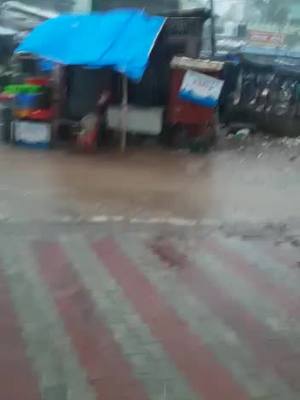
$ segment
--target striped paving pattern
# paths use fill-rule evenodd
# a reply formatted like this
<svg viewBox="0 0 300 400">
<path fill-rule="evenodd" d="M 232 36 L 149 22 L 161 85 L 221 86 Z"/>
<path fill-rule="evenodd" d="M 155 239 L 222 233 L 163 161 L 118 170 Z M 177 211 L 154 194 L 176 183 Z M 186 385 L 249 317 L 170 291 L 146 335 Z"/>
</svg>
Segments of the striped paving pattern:
<svg viewBox="0 0 300 400">
<path fill-rule="evenodd" d="M 61 233 L 45 238 L 34 237 L 26 238 L 21 235 L 0 235 L 0 369 L 0 398 L 12 400 L 193 400 L 300 400 L 300 254 L 261 243 L 214 235 L 203 239 L 164 237 L 155 238 L 148 234 L 128 233 L 98 236 L 75 233 Z"/>
</svg>

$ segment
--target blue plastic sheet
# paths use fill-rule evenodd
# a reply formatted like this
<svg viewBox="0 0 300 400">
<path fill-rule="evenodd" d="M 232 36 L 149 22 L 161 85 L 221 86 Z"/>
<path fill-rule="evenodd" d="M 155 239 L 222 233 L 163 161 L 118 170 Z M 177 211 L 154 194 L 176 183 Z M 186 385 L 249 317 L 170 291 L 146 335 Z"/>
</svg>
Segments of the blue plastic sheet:
<svg viewBox="0 0 300 400">
<path fill-rule="evenodd" d="M 82 14 L 64 14 L 44 22 L 35 28 L 16 49 L 16 53 L 30 53 L 49 60 L 67 65 L 82 65 L 92 67 L 110 67 L 126 75 L 133 80 L 140 80 L 147 66 L 149 57 L 152 49 L 166 19 L 158 16 L 149 16 L 141 10 L 129 9 L 121 9 L 102 13 Z"/>
</svg>

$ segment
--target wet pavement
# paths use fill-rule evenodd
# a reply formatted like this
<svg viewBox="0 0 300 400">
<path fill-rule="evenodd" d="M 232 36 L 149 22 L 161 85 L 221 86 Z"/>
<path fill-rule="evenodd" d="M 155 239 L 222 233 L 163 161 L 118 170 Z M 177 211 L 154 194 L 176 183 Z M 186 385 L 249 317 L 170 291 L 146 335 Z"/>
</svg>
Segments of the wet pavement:
<svg viewBox="0 0 300 400">
<path fill-rule="evenodd" d="M 125 155 L 110 153 L 89 156 L 62 152 L 30 152 L 19 149 L 0 149 L 0 361 L 0 398 L 14 400 L 147 400 L 298 400 L 300 396 L 300 302 L 299 295 L 300 273 L 300 184 L 298 148 L 281 145 L 244 144 L 234 143 L 206 155 L 196 155 L 158 150 L 131 150 Z"/>
</svg>

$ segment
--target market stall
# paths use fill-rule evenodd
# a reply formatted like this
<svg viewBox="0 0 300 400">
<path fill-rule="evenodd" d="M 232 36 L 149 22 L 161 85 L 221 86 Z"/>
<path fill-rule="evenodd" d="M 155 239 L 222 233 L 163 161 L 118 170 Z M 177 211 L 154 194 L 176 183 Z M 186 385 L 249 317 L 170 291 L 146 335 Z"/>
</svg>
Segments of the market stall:
<svg viewBox="0 0 300 400">
<path fill-rule="evenodd" d="M 44 22 L 32 31 L 19 46 L 16 50 L 16 55 L 25 54 L 30 54 L 43 59 L 51 61 L 57 65 L 70 66 L 76 66 L 81 65 L 89 69 L 109 68 L 123 75 L 120 125 L 121 135 L 120 140 L 122 151 L 126 145 L 126 140 L 128 113 L 128 79 L 137 82 L 141 79 L 148 64 L 148 60 L 156 40 L 165 22 L 165 17 L 149 16 L 141 10 L 128 10 L 122 9 L 103 13 L 97 13 L 85 15 L 62 15 Z M 80 133 L 85 134 L 84 129 Z"/>
</svg>

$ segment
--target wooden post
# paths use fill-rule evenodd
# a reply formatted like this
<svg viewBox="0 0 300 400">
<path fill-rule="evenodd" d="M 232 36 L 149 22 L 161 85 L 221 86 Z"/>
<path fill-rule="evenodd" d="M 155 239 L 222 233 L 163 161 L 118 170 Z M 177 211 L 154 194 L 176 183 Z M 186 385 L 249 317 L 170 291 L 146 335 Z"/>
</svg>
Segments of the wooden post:
<svg viewBox="0 0 300 400">
<path fill-rule="evenodd" d="M 124 152 L 126 148 L 127 136 L 128 113 L 128 81 L 127 77 L 123 74 L 122 81 L 122 91 L 123 91 L 122 96 L 122 100 L 121 121 L 121 151 Z"/>
</svg>

